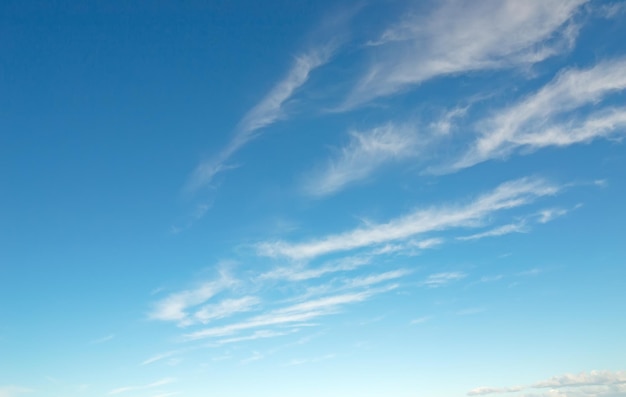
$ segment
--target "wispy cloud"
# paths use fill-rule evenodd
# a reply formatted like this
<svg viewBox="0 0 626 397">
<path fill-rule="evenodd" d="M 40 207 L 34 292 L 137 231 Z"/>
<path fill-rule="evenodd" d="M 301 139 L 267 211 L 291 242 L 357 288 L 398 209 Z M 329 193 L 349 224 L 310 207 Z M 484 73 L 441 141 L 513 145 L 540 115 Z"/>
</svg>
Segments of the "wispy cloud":
<svg viewBox="0 0 626 397">
<path fill-rule="evenodd" d="M 474 234 L 467 236 L 458 237 L 457 240 L 472 240 L 481 239 L 487 237 L 491 237 L 500 236 L 512 233 L 523 233 L 528 231 L 528 229 L 525 222 L 519 222 L 515 223 L 503 225 L 484 232 Z"/>
<path fill-rule="evenodd" d="M 227 317 L 237 313 L 246 312 L 251 310 L 260 303 L 260 299 L 258 297 L 250 296 L 232 299 L 227 299 L 215 304 L 206 305 L 201 308 L 194 314 L 194 318 L 198 321 L 205 324 L 213 320 Z"/>
<path fill-rule="evenodd" d="M 365 291 L 329 296 L 318 299 L 307 301 L 271 311 L 267 313 L 256 316 L 241 322 L 206 329 L 184 335 L 186 340 L 192 340 L 229 335 L 240 331 L 262 327 L 302 322 L 311 320 L 318 317 L 336 313 L 343 305 L 360 302 L 368 299 L 376 294 L 382 293 L 394 288 L 394 285 L 382 288 L 372 289 Z"/>
<path fill-rule="evenodd" d="M 536 63 L 570 48 L 577 32 L 576 25 L 570 22 L 579 8 L 587 0 L 534 0 L 521 2 L 514 0 L 488 0 L 480 1 L 460 0 L 436 2 L 436 6 L 431 12 L 410 14 L 384 31 L 379 38 L 369 43 L 371 50 L 379 55 L 345 101 L 345 108 L 352 108 L 378 97 L 394 94 L 414 85 L 434 77 L 471 71 L 506 68 Z"/>
<path fill-rule="evenodd" d="M 429 238 L 421 240 L 409 240 L 405 242 L 385 244 L 382 246 L 373 250 L 372 255 L 381 255 L 398 253 L 403 255 L 414 256 L 420 254 L 423 250 L 435 248 L 443 244 L 445 240 L 442 238 L 436 237 L 438 238 Z"/>
<path fill-rule="evenodd" d="M 344 287 L 349 288 L 356 288 L 369 287 L 373 285 L 403 277 L 412 273 L 412 271 L 408 269 L 399 269 L 378 274 L 354 278 L 351 279 L 345 283 Z"/>
<path fill-rule="evenodd" d="M 567 214 L 570 210 L 562 208 L 550 208 L 542 210 L 538 213 L 538 222 L 543 224 L 550 222 L 555 219 L 563 216 Z M 576 206 L 575 205 L 574 209 L 580 208 L 582 205 L 580 204 Z"/>
<path fill-rule="evenodd" d="M 308 195 L 316 197 L 326 196 L 337 192 L 352 183 L 366 179 L 377 169 L 390 162 L 408 158 L 414 156 L 418 153 L 419 140 L 414 127 L 407 124 L 403 125 L 390 123 L 364 132 L 354 131 L 349 132 L 350 140 L 347 145 L 339 150 L 337 154 L 305 179 L 304 192 Z"/>
<path fill-rule="evenodd" d="M 174 321 L 179 323 L 179 325 L 186 325 L 194 321 L 189 319 L 188 308 L 202 304 L 217 294 L 235 285 L 237 281 L 232 278 L 228 272 L 222 269 L 220 272 L 220 276 L 217 280 L 206 282 L 195 288 L 171 294 L 163 299 L 157 302 L 149 316 L 152 319 L 167 321 Z"/>
<path fill-rule="evenodd" d="M 577 374 L 567 374 L 553 377 L 549 379 L 535 383 L 532 387 L 537 388 L 558 388 L 572 386 L 606 385 L 626 383 L 626 371 L 618 371 L 614 372 L 610 371 L 592 371 L 588 373 L 584 372 Z"/>
<path fill-rule="evenodd" d="M 480 136 L 465 155 L 453 165 L 452 169 L 465 168 L 493 158 L 504 158 L 519 150 L 531 151 L 550 146 L 567 146 L 617 134 L 623 134 L 626 123 L 626 108 L 607 105 L 603 102 L 609 95 L 626 89 L 626 58 L 598 63 L 589 69 L 572 69 L 559 74 L 555 79 L 540 90 L 514 105 L 498 112 L 493 116 L 479 124 Z M 584 107 L 591 106 L 590 110 Z"/>
<path fill-rule="evenodd" d="M 187 190 L 193 191 L 209 183 L 219 173 L 233 167 L 228 162 L 232 156 L 250 141 L 259 135 L 261 129 L 287 117 L 285 106 L 299 88 L 307 82 L 312 71 L 328 62 L 334 51 L 334 45 L 329 44 L 314 48 L 296 57 L 287 75 L 273 87 L 267 95 L 244 116 L 237 126 L 233 137 L 227 146 L 213 158 L 203 162 L 196 168 L 187 184 Z"/>
<path fill-rule="evenodd" d="M 260 275 L 259 280 L 278 280 L 301 281 L 318 278 L 329 273 L 333 273 L 350 271 L 371 263 L 371 257 L 362 255 L 358 256 L 347 257 L 325 263 L 320 266 L 314 267 L 309 267 L 305 265 L 285 266 L 278 267 Z"/>
<path fill-rule="evenodd" d="M 461 280 L 467 276 L 465 273 L 459 272 L 444 272 L 430 275 L 425 280 L 420 283 L 420 285 L 426 286 L 431 288 L 435 288 L 443 286 L 455 281 Z"/>
<path fill-rule="evenodd" d="M 539 211 L 539 212 L 522 217 L 519 221 L 499 226 L 486 231 L 466 236 L 457 237 L 457 240 L 475 240 L 490 237 L 496 237 L 514 233 L 526 233 L 530 231 L 532 224 L 544 224 L 552 221 L 567 214 L 572 209 L 556 208 L 548 208 Z M 577 204 L 573 209 L 579 208 L 582 204 Z"/>
<path fill-rule="evenodd" d="M 179 351 L 169 351 L 171 352 L 161 353 L 153 356 L 145 360 L 141 363 L 142 366 L 151 364 L 173 356 L 180 353 Z"/>
<path fill-rule="evenodd" d="M 272 338 L 292 334 L 295 330 L 283 331 L 263 330 L 259 330 L 249 335 L 222 339 L 218 340 L 216 344 L 227 344 L 260 339 Z"/>
<path fill-rule="evenodd" d="M 163 386 L 168 385 L 175 382 L 177 380 L 174 378 L 164 378 L 149 384 L 137 386 L 128 386 L 117 388 L 112 390 L 107 394 L 112 395 L 124 393 L 132 391 L 136 391 L 147 390 Z"/>
<path fill-rule="evenodd" d="M 467 395 L 474 396 L 522 392 L 531 389 L 550 389 L 557 392 L 549 394 L 555 396 L 592 396 L 596 397 L 607 396 L 616 396 L 626 394 L 626 371 L 591 371 L 590 373 L 582 372 L 578 374 L 567 374 L 555 377 L 526 386 L 502 387 L 478 387 L 468 392 Z"/>
<path fill-rule="evenodd" d="M 455 227 L 469 227 L 481 223 L 485 217 L 499 211 L 513 208 L 528 204 L 539 197 L 556 194 L 560 188 L 541 179 L 531 178 L 525 178 L 502 184 L 492 191 L 479 197 L 465 205 L 454 205 L 434 207 L 413 212 L 384 224 L 374 225 L 304 243 L 290 243 L 282 241 L 266 242 L 258 245 L 258 249 L 261 254 L 273 257 L 283 256 L 294 259 L 300 259 L 311 258 L 334 252 L 351 250 L 409 238 L 419 234 L 435 231 L 439 231 Z"/>
</svg>

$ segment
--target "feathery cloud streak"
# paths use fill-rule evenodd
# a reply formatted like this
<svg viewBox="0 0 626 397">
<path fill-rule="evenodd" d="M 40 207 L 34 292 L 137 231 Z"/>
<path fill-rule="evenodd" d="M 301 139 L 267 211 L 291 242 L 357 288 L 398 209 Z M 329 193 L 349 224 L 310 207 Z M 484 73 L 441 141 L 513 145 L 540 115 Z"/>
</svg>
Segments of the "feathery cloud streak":
<svg viewBox="0 0 626 397">
<path fill-rule="evenodd" d="M 256 316 L 245 321 L 206 329 L 184 335 L 186 340 L 192 340 L 229 335 L 241 331 L 255 328 L 301 322 L 335 313 L 343 306 L 347 304 L 361 302 L 371 297 L 376 294 L 385 292 L 396 287 L 392 286 L 358 292 L 324 297 L 316 300 L 307 301 L 271 311 L 271 312 Z"/>
<path fill-rule="evenodd" d="M 194 340 L 212 337 L 229 335 L 243 330 L 268 326 L 301 322 L 306 321 L 323 316 L 335 313 L 342 306 L 351 303 L 361 302 L 369 298 L 376 293 L 386 292 L 389 288 L 383 289 L 379 289 L 326 297 L 316 300 L 300 303 L 257 316 L 243 322 L 231 324 L 219 327 L 210 328 L 185 335 L 185 340 Z"/>
<path fill-rule="evenodd" d="M 429 276 L 422 282 L 420 284 L 431 288 L 435 288 L 443 286 L 450 283 L 454 281 L 460 280 L 466 277 L 467 275 L 463 273 L 459 272 L 447 272 L 441 273 L 433 274 Z"/>
<path fill-rule="evenodd" d="M 329 195 L 338 191 L 352 183 L 366 178 L 374 171 L 386 163 L 411 157 L 417 154 L 418 142 L 414 128 L 407 125 L 397 125 L 392 122 L 365 132 L 351 131 L 349 144 L 342 148 L 334 159 L 329 160 L 327 164 L 319 169 L 307 178 L 304 189 L 306 194 L 318 197 Z"/>
<path fill-rule="evenodd" d="M 388 29 L 376 40 L 369 43 L 372 49 L 378 56 L 348 97 L 343 107 L 349 109 L 368 102 L 378 97 L 392 95 L 414 85 L 434 77 L 478 70 L 506 68 L 536 63 L 565 50 L 570 47 L 576 33 L 575 24 L 568 23 L 586 0 L 533 0 L 521 2 L 514 0 L 489 0 L 480 2 L 465 0 L 437 2 L 437 7 L 429 13 L 413 14 Z"/>
<path fill-rule="evenodd" d="M 290 243 L 282 241 L 265 242 L 258 245 L 258 251 L 263 255 L 274 257 L 280 256 L 295 259 L 313 258 L 322 255 L 340 251 L 346 251 L 404 239 L 420 234 L 457 227 L 467 227 L 478 224 L 487 216 L 495 212 L 525 205 L 540 197 L 556 194 L 560 188 L 541 179 L 525 178 L 504 183 L 492 191 L 479 197 L 466 205 L 432 207 L 428 209 L 418 210 L 384 224 L 375 225 L 303 243 Z"/>
<path fill-rule="evenodd" d="M 186 189 L 193 191 L 209 183 L 219 173 L 231 167 L 225 163 L 239 150 L 258 135 L 257 131 L 286 117 L 284 106 L 297 90 L 306 83 L 312 71 L 328 62 L 334 50 L 332 45 L 325 46 L 316 48 L 297 57 L 285 78 L 275 85 L 273 89 L 255 106 L 247 113 L 237 125 L 234 136 L 230 142 L 216 157 L 200 164 L 194 171 Z"/>
<path fill-rule="evenodd" d="M 259 277 L 260 280 L 278 280 L 301 281 L 318 278 L 330 273 L 343 272 L 354 270 L 370 263 L 371 258 L 367 256 L 358 256 L 354 257 L 349 257 L 323 264 L 323 265 L 313 268 L 302 266 L 293 266 L 279 267 L 262 274 Z"/>
<path fill-rule="evenodd" d="M 500 226 L 487 231 L 467 236 L 458 237 L 457 240 L 474 240 L 481 239 L 487 237 L 493 237 L 500 236 L 512 233 L 522 233 L 528 231 L 525 222 L 521 222 L 517 223 L 513 223 Z"/>
<path fill-rule="evenodd" d="M 187 311 L 188 308 L 202 304 L 217 294 L 235 285 L 237 281 L 225 272 L 221 271 L 219 279 L 209 282 L 203 283 L 197 288 L 172 294 L 161 300 L 156 303 L 154 308 L 148 316 L 152 319 L 166 321 L 177 321 L 181 326 L 188 325 L 194 321 L 189 318 Z M 199 319 L 201 320 L 203 315 L 201 314 Z"/>
<path fill-rule="evenodd" d="M 195 319 L 204 324 L 214 320 L 226 317 L 236 313 L 246 312 L 251 310 L 260 303 L 260 299 L 253 296 L 247 296 L 242 298 L 232 299 L 226 299 L 216 304 L 205 305 L 194 314 Z"/>
<path fill-rule="evenodd" d="M 621 132 L 623 135 L 626 125 L 626 108 L 603 105 L 602 101 L 611 94 L 626 90 L 626 58 L 599 63 L 589 69 L 573 69 L 563 72 L 540 90 L 518 103 L 501 111 L 494 116 L 480 123 L 479 128 L 481 135 L 466 154 L 454 165 L 453 169 L 465 168 L 490 159 L 506 157 L 520 148 L 534 150 L 549 146 L 565 146 L 589 141 Z M 600 109 L 582 115 L 577 111 L 588 105 L 600 105 Z"/>
</svg>

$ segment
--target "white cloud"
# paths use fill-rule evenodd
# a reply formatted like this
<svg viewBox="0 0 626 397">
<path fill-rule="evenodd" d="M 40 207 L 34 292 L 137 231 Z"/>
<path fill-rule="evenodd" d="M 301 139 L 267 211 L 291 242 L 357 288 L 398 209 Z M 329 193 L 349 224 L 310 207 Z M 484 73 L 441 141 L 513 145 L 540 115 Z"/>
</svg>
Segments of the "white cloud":
<svg viewBox="0 0 626 397">
<path fill-rule="evenodd" d="M 215 327 L 202 330 L 185 335 L 185 340 L 195 340 L 205 338 L 229 335 L 241 331 L 256 328 L 277 325 L 282 325 L 302 322 L 323 316 L 336 313 L 341 307 L 347 304 L 361 302 L 368 299 L 376 294 L 385 292 L 391 289 L 395 288 L 395 285 L 386 287 L 353 293 L 330 296 L 314 300 L 307 301 L 271 311 L 271 312 L 256 316 L 242 322 L 230 324 L 223 326 Z"/>
<path fill-rule="evenodd" d="M 293 330 L 286 332 L 281 332 L 269 330 L 258 330 L 250 335 L 228 338 L 221 339 L 216 342 L 219 344 L 226 344 L 254 340 L 261 339 L 270 338 L 287 335 L 292 333 L 295 331 Z"/>
<path fill-rule="evenodd" d="M 471 396 L 495 394 L 514 393 L 521 392 L 532 389 L 550 389 L 548 392 L 539 394 L 524 394 L 524 396 L 540 396 L 567 397 L 582 396 L 595 397 L 614 396 L 614 397 L 626 395 L 626 371 L 591 371 L 590 373 L 582 372 L 578 374 L 567 374 L 553 377 L 549 379 L 538 382 L 528 386 L 502 387 L 478 387 L 468 392 L 467 395 Z"/>
<path fill-rule="evenodd" d="M 340 149 L 336 156 L 306 178 L 304 189 L 306 194 L 319 197 L 329 195 L 337 192 L 350 184 L 367 178 L 376 170 L 387 163 L 408 158 L 414 156 L 418 153 L 418 137 L 413 126 L 399 125 L 390 123 L 364 132 L 350 131 L 350 142 L 344 147 Z"/>
<path fill-rule="evenodd" d="M 415 246 L 420 249 L 426 249 L 433 248 L 442 244 L 443 244 L 444 240 L 441 238 L 430 238 L 428 239 L 427 239 L 415 242 Z"/>
<path fill-rule="evenodd" d="M 194 314 L 195 320 L 205 324 L 213 320 L 227 317 L 237 313 L 245 312 L 251 310 L 260 303 L 260 299 L 258 297 L 250 296 L 232 299 L 226 299 L 218 303 L 204 306 Z"/>
<path fill-rule="evenodd" d="M 371 258 L 366 256 L 353 256 L 329 262 L 317 267 L 295 266 L 291 266 L 279 267 L 268 272 L 264 273 L 259 276 L 259 280 L 277 280 L 302 281 L 317 278 L 330 273 L 343 272 L 354 270 L 371 262 Z"/>
<path fill-rule="evenodd" d="M 466 154 L 453 165 L 453 169 L 465 168 L 490 159 L 505 157 L 520 149 L 529 151 L 551 146 L 564 146 L 591 141 L 598 138 L 607 137 L 626 131 L 626 108 L 602 106 L 602 101 L 609 95 L 626 89 L 626 59 L 619 59 L 600 63 L 588 69 L 572 69 L 559 74 L 555 79 L 540 90 L 514 105 L 500 111 L 492 117 L 479 124 L 481 135 Z M 601 107 L 587 114 L 583 110 L 583 106 Z"/>
<path fill-rule="evenodd" d="M 134 391 L 146 390 L 163 386 L 173 383 L 177 380 L 173 378 L 164 378 L 149 384 L 137 386 L 128 386 L 117 388 L 112 390 L 107 394 L 112 395 Z"/>
<path fill-rule="evenodd" d="M 467 275 L 461 272 L 443 272 L 441 273 L 433 274 L 429 276 L 423 281 L 419 284 L 431 288 L 435 288 L 443 286 L 448 284 L 454 281 L 460 280 L 466 277 Z"/>
<path fill-rule="evenodd" d="M 617 2 L 612 4 L 605 4 L 601 6 L 597 7 L 596 12 L 600 16 L 608 19 L 618 17 L 626 14 L 626 3 L 621 2 Z"/>
<path fill-rule="evenodd" d="M 227 146 L 215 157 L 202 163 L 196 168 L 187 185 L 188 190 L 193 191 L 209 183 L 219 173 L 234 166 L 227 164 L 228 160 L 239 150 L 258 135 L 259 130 L 272 124 L 281 119 L 287 117 L 284 106 L 299 88 L 306 83 L 312 71 L 328 62 L 335 48 L 331 44 L 313 49 L 297 57 L 287 75 L 273 87 L 267 95 L 243 117 L 236 128 L 234 136 Z"/>
<path fill-rule="evenodd" d="M 457 240 L 474 240 L 483 238 L 487 237 L 491 237 L 500 236 L 512 233 L 523 233 L 528 231 L 528 229 L 525 222 L 517 222 L 519 223 L 506 224 L 487 231 L 467 236 L 458 237 Z"/>
<path fill-rule="evenodd" d="M 479 197 L 466 205 L 453 205 L 434 207 L 413 212 L 385 223 L 356 229 L 342 234 L 331 235 L 320 239 L 302 243 L 290 243 L 282 241 L 266 242 L 258 245 L 259 252 L 264 255 L 274 257 L 282 256 L 294 259 L 300 259 L 311 258 L 334 252 L 351 250 L 409 238 L 419 234 L 447 229 L 455 227 L 470 227 L 483 221 L 485 217 L 499 211 L 513 208 L 528 204 L 539 197 L 556 194 L 560 188 L 540 179 L 525 178 L 502 184 L 492 191 Z"/>
<path fill-rule="evenodd" d="M 187 325 L 191 321 L 187 312 L 188 308 L 202 304 L 217 294 L 235 285 L 236 281 L 225 271 L 221 269 L 219 279 L 210 282 L 206 282 L 194 289 L 174 293 L 157 302 L 149 317 L 153 319 L 165 321 L 175 321 L 182 325 Z"/>
<path fill-rule="evenodd" d="M 456 107 L 451 110 L 446 112 L 442 117 L 435 121 L 430 124 L 429 129 L 434 133 L 438 135 L 448 135 L 453 129 L 455 125 L 456 119 L 461 118 L 465 116 L 470 106 L 464 107 Z"/>
<path fill-rule="evenodd" d="M 430 239 L 418 240 L 411 240 L 401 243 L 389 244 L 385 244 L 382 246 L 373 250 L 371 255 L 382 255 L 398 253 L 405 255 L 414 256 L 420 254 L 424 250 L 437 247 L 444 243 L 444 238 L 428 238 Z"/>
<path fill-rule="evenodd" d="M 626 371 L 618 371 L 614 372 L 610 371 L 592 371 L 588 373 L 584 372 L 576 374 L 567 374 L 553 377 L 549 379 L 535 383 L 532 387 L 537 388 L 557 388 L 571 386 L 608 385 L 626 383 Z"/>
<path fill-rule="evenodd" d="M 249 111 L 239 124 L 238 129 L 245 134 L 248 134 L 275 122 L 285 116 L 283 106 L 287 100 L 289 100 L 297 89 L 301 87 L 308 79 L 311 72 L 315 69 L 327 63 L 333 52 L 334 48 L 330 45 L 323 47 L 319 47 L 297 57 L 294 62 L 291 69 L 285 78 L 281 81 L 253 108 Z M 242 139 L 249 139 L 245 137 Z"/>
<path fill-rule="evenodd" d="M 373 63 L 346 100 L 345 107 L 352 108 L 381 96 L 390 95 L 434 77 L 472 71 L 505 68 L 536 63 L 571 47 L 577 31 L 575 24 L 569 22 L 586 0 L 529 0 L 525 1 L 509 0 L 447 0 L 435 3 L 437 7 L 430 12 L 411 14 L 395 25 L 390 27 L 376 40 L 369 43 L 375 55 Z"/>
<path fill-rule="evenodd" d="M 543 224 L 551 221 L 559 217 L 566 215 L 570 210 L 559 208 L 550 208 L 546 209 L 540 211 L 538 215 L 539 217 L 538 222 Z M 574 207 L 578 208 L 579 206 Z"/>
<path fill-rule="evenodd" d="M 162 353 L 158 354 L 147 359 L 142 362 L 141 365 L 147 365 L 160 361 L 164 359 L 169 358 L 179 353 L 179 351 L 169 351 L 171 352 Z"/>
<path fill-rule="evenodd" d="M 348 288 L 359 288 L 366 287 L 383 282 L 400 278 L 412 273 L 412 271 L 407 269 L 399 269 L 378 274 L 361 277 L 353 278 L 346 282 L 345 287 Z"/>
</svg>

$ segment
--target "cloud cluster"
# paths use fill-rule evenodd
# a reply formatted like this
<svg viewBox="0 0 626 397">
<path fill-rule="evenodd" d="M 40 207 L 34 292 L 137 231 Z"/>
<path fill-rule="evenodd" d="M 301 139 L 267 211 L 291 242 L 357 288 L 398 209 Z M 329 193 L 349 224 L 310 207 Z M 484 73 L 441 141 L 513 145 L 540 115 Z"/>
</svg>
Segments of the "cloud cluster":
<svg viewBox="0 0 626 397">
<path fill-rule="evenodd" d="M 445 240 L 439 237 L 417 238 L 422 235 L 452 230 L 482 227 L 490 223 L 496 214 L 529 205 L 540 199 L 559 193 L 563 187 L 541 178 L 524 178 L 506 182 L 483 194 L 461 201 L 418 209 L 382 224 L 372 224 L 339 234 L 333 234 L 311 241 L 291 243 L 283 241 L 262 242 L 256 245 L 256 254 L 272 257 L 270 269 L 263 267 L 235 280 L 228 271 L 222 269 L 215 280 L 205 282 L 194 288 L 172 293 L 156 302 L 149 317 L 155 320 L 176 322 L 180 326 L 211 325 L 200 329 L 192 329 L 182 335 L 183 341 L 193 341 L 210 338 L 212 346 L 277 337 L 291 334 L 306 324 L 343 311 L 348 306 L 363 302 L 398 288 L 405 279 L 413 273 L 413 269 L 395 268 L 363 274 L 364 267 L 379 268 L 373 265 L 381 258 L 428 249 L 442 245 Z M 464 272 L 434 272 L 416 284 L 430 288 L 441 287 L 468 277 Z M 270 289 L 278 286 L 300 292 L 282 300 L 260 298 Z M 532 212 L 524 218 L 548 221 L 565 211 L 551 208 L 540 212 Z M 504 234 L 511 231 L 505 226 L 463 238 L 467 240 Z M 183 349 L 155 355 L 144 361 L 143 366 L 180 354 Z M 334 258 L 320 261 L 316 259 L 332 253 L 339 254 Z M 344 255 L 355 250 L 359 252 Z"/>
<path fill-rule="evenodd" d="M 466 98 L 445 105 L 443 117 L 409 123 L 394 119 L 381 100 L 413 90 L 426 81 L 483 71 L 524 70 L 573 48 L 581 22 L 577 17 L 592 8 L 588 0 L 448 0 L 417 4 L 413 10 L 358 45 L 350 48 L 369 64 L 350 63 L 352 54 L 345 54 L 343 66 L 356 77 L 340 84 L 340 93 L 331 101 L 342 105 L 325 107 L 346 118 L 357 108 L 380 105 L 386 120 L 348 130 L 345 143 L 298 181 L 301 193 L 321 200 L 361 182 L 374 179 L 384 168 L 403 162 L 433 160 L 435 173 L 458 172 L 480 163 L 550 147 L 564 147 L 601 138 L 620 138 L 626 130 L 626 108 L 613 100 L 626 89 L 626 58 L 607 59 L 585 67 L 561 69 L 541 87 L 511 92 L 504 105 L 489 105 L 476 114 Z M 449 244 L 526 232 L 571 211 L 557 207 L 522 212 L 536 202 L 563 191 L 563 186 L 536 176 L 507 181 L 486 192 L 460 200 L 422 207 L 381 223 L 372 223 L 342 232 L 323 232 L 301 240 L 264 239 L 252 247 L 256 267 L 238 280 L 224 272 L 218 279 L 169 295 L 155 303 L 149 318 L 189 327 L 181 338 L 187 342 L 209 339 L 212 346 L 290 335 L 301 327 L 398 288 L 402 281 L 414 271 L 396 267 L 364 275 L 381 258 L 416 255 L 423 250 Z M 337 45 L 316 46 L 296 57 L 289 71 L 238 123 L 229 142 L 216 156 L 198 165 L 188 183 L 191 192 L 209 184 L 217 174 L 233 166 L 229 161 L 242 148 L 274 123 L 289 118 L 288 106 L 304 88 L 309 88 L 312 73 L 339 57 Z M 532 390 L 552 395 L 585 393 L 594 388 L 621 388 L 620 373 L 592 371 L 588 374 L 566 375 L 528 386 L 474 388 L 468 395 L 521 393 Z M 436 270 L 411 284 L 429 288 L 443 287 L 470 277 L 465 272 Z M 148 364 L 179 354 L 180 350 L 159 354 L 142 362 Z M 266 290 L 278 287 L 289 291 L 286 299 L 277 299 Z M 264 355 L 256 351 L 245 362 L 260 360 Z M 501 280 L 502 275 L 480 278 L 480 282 Z M 209 207 L 203 206 L 193 219 L 202 217 Z M 457 313 L 469 314 L 481 309 L 474 308 Z M 401 111 L 411 114 L 411 102 Z M 426 322 L 427 316 L 413 322 Z"/>
<path fill-rule="evenodd" d="M 493 394 L 503 394 L 523 392 L 534 389 L 538 393 L 526 394 L 522 395 L 527 396 L 584 397 L 614 397 L 626 395 L 626 371 L 597 371 L 583 372 L 576 374 L 567 374 L 556 376 L 546 380 L 540 381 L 528 386 L 500 387 L 479 387 L 472 390 L 467 393 L 468 396 L 481 396 Z"/>
</svg>

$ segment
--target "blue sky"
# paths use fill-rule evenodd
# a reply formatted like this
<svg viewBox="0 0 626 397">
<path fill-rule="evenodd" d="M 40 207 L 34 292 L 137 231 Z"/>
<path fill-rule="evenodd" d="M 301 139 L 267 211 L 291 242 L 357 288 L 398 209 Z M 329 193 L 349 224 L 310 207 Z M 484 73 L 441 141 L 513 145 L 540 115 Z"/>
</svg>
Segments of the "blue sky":
<svg viewBox="0 0 626 397">
<path fill-rule="evenodd" d="M 626 397 L 626 247 L 624 238 L 626 183 L 626 2 L 567 0 L 393 1 L 345 2 L 235 1 L 141 2 L 3 1 L 0 5 L 0 224 L 0 397 L 63 396 L 165 397 L 170 396 L 488 396 Z"/>
</svg>

